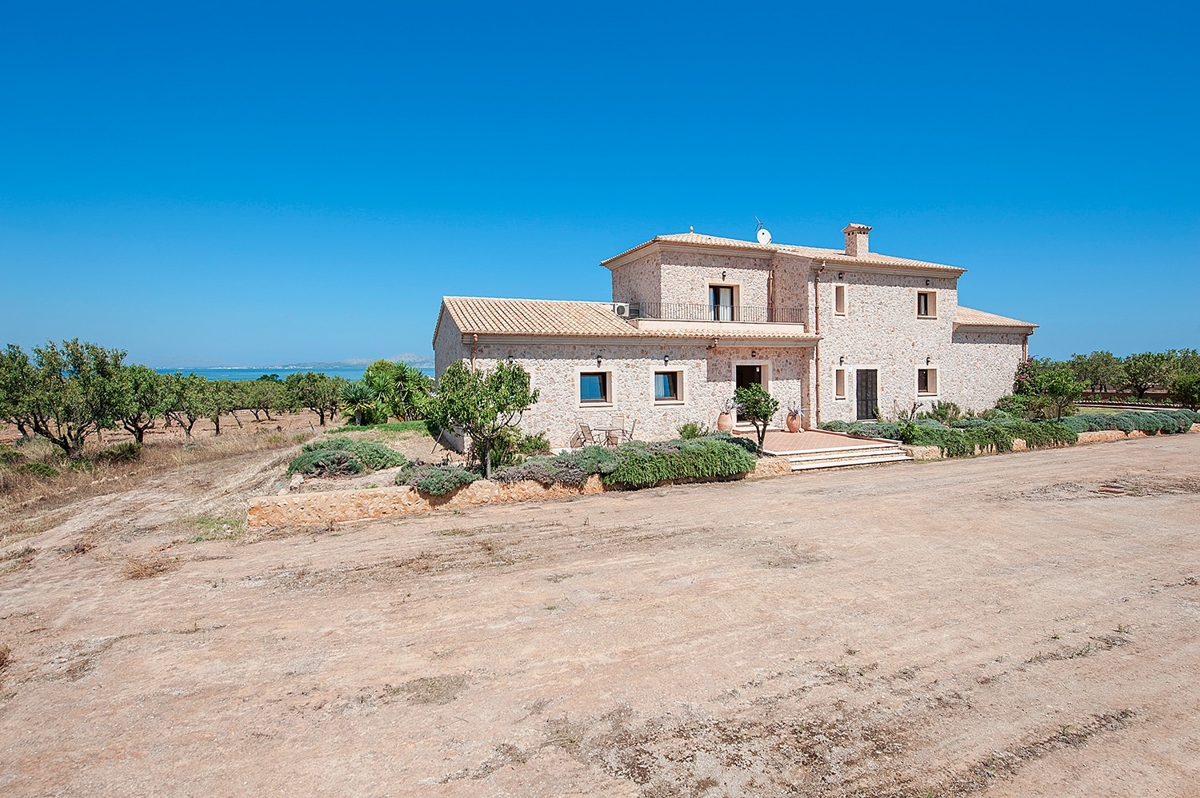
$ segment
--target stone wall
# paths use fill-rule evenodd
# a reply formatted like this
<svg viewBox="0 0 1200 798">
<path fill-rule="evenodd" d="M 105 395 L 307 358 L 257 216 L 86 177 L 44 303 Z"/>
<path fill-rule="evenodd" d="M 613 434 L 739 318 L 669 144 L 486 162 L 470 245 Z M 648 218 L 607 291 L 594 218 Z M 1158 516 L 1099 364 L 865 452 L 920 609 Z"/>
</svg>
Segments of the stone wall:
<svg viewBox="0 0 1200 798">
<path fill-rule="evenodd" d="M 878 372 L 878 409 L 883 416 L 891 419 L 917 401 L 927 409 L 933 400 L 959 401 L 952 389 L 942 387 L 962 384 L 952 350 L 952 325 L 957 309 L 956 279 L 849 271 L 850 266 L 828 266 L 817 286 L 820 296 L 821 371 L 820 380 L 821 421 L 855 421 L 856 370 L 873 369 Z M 938 372 L 938 395 L 917 397 L 917 368 L 935 368 Z M 936 319 L 917 318 L 917 291 L 937 291 Z M 846 398 L 835 398 L 835 369 L 846 369 Z M 835 285 L 845 285 L 845 315 L 835 315 Z M 837 279 L 838 269 L 842 269 L 842 279 Z"/>
<path fill-rule="evenodd" d="M 659 259 L 656 252 L 641 257 L 612 271 L 612 302 L 648 302 L 657 303 L 662 301 L 662 296 Z"/>
<path fill-rule="evenodd" d="M 600 493 L 605 490 L 598 477 L 592 476 L 584 486 L 545 486 L 533 481 L 502 483 L 480 480 L 459 490 L 445 499 L 423 496 L 414 488 L 402 486 L 358 490 L 332 491 L 252 498 L 248 511 L 247 524 L 250 528 L 294 526 L 314 526 L 340 522 L 394 517 L 429 511 L 441 507 L 452 508 L 485 504 L 565 497 Z"/>
<path fill-rule="evenodd" d="M 661 301 L 697 304 L 709 304 L 709 285 L 736 286 L 734 305 L 765 308 L 767 304 L 767 285 L 770 268 L 770 256 L 760 258 L 675 251 L 666 251 L 663 256 L 661 271 Z"/>
<path fill-rule="evenodd" d="M 998 331 L 980 332 L 954 331 L 944 379 L 939 370 L 939 382 L 945 387 L 938 392 L 944 394 L 944 398 L 957 404 L 964 410 L 982 411 L 993 407 L 999 398 L 1012 392 L 1015 373 L 1024 355 L 1025 336 L 1020 333 Z"/>
<path fill-rule="evenodd" d="M 626 414 L 626 428 L 636 418 L 636 438 L 643 440 L 673 439 L 682 423 L 695 422 L 714 427 L 725 402 L 733 396 L 735 363 L 756 363 L 764 365 L 768 390 L 783 403 L 774 423 L 782 427 L 788 403 L 802 402 L 807 386 L 811 348 L 751 348 L 719 347 L 710 350 L 698 343 L 609 342 L 594 344 L 480 344 L 476 351 L 476 366 L 491 369 L 496 362 L 511 357 L 531 374 L 531 386 L 539 390 L 539 401 L 522 416 L 521 429 L 528 434 L 545 433 L 554 447 L 568 447 L 576 436 L 578 420 L 596 428 L 610 426 L 614 414 Z M 579 403 L 579 374 L 598 371 L 610 374 L 610 403 L 601 405 Z M 655 371 L 682 371 L 681 402 L 656 402 L 654 396 Z"/>
</svg>

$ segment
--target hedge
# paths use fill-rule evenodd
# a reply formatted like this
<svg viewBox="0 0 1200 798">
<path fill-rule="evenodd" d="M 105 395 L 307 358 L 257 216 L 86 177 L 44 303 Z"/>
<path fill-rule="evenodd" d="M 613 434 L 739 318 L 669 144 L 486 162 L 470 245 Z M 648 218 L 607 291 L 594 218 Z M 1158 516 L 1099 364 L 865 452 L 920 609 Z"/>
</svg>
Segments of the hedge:
<svg viewBox="0 0 1200 798">
<path fill-rule="evenodd" d="M 445 464 L 434 464 L 412 463 L 407 465 L 398 472 L 395 481 L 397 485 L 414 487 L 421 492 L 436 496 L 442 496 L 482 478 L 479 475 L 460 466 Z"/>
<path fill-rule="evenodd" d="M 534 480 L 546 485 L 558 484 L 581 485 L 593 474 L 598 474 L 606 485 L 640 488 L 670 480 L 718 478 L 741 475 L 754 469 L 756 447 L 753 441 L 723 433 L 714 433 L 700 437 L 660 442 L 631 442 L 614 449 L 593 446 L 551 457 L 534 457 L 522 464 L 505 469 L 495 474 L 494 479 L 503 482 Z"/>
<path fill-rule="evenodd" d="M 974 455 L 978 451 L 1012 452 L 1015 439 L 1023 439 L 1030 448 L 1038 448 L 1075 444 L 1078 439 L 1077 431 L 1066 425 L 1055 422 L 1033 422 L 1015 419 L 995 418 L 990 420 L 980 419 L 965 419 L 954 422 L 949 427 L 933 419 L 920 419 L 914 422 L 896 423 L 857 422 L 848 424 L 844 422 L 827 422 L 821 425 L 822 429 L 845 432 L 859 437 L 873 437 L 897 440 L 909 445 L 926 446 L 937 446 L 944 457 L 957 457 Z"/>
<path fill-rule="evenodd" d="M 610 473 L 601 478 L 606 485 L 618 485 L 636 488 L 651 486 L 668 480 L 714 478 L 738 476 L 754 470 L 755 457 L 739 445 L 714 437 L 706 437 L 687 440 L 676 440 L 658 443 L 630 442 L 616 449 L 618 466 Z"/>
<path fill-rule="evenodd" d="M 1085 432 L 1107 430 L 1119 430 L 1125 433 L 1140 431 L 1150 434 L 1161 432 L 1167 434 L 1187 432 L 1193 423 L 1200 423 L 1200 413 L 1177 409 L 1152 412 L 1129 411 L 1116 414 L 1085 413 L 1063 419 L 1063 423 L 1077 432 Z"/>
</svg>

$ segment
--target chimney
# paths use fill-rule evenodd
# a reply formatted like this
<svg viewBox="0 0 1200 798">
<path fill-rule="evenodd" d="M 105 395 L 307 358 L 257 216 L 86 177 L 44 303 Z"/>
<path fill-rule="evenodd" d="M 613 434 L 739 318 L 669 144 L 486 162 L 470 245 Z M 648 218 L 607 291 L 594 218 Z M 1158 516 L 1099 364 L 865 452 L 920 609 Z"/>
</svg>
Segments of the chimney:
<svg viewBox="0 0 1200 798">
<path fill-rule="evenodd" d="M 872 228 L 866 225 L 850 223 L 842 231 L 845 237 L 845 253 L 852 257 L 863 257 L 869 253 L 869 233 Z"/>
</svg>

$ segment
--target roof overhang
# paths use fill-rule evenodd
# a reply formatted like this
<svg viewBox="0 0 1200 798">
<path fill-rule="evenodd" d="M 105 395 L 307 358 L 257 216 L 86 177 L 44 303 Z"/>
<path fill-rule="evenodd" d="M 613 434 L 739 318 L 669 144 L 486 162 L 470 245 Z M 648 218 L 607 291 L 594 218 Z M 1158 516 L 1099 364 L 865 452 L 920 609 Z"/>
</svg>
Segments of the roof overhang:
<svg viewBox="0 0 1200 798">
<path fill-rule="evenodd" d="M 727 255 L 731 252 L 735 252 L 741 256 L 765 260 L 769 260 L 777 254 L 775 249 L 745 241 L 745 246 L 739 244 L 719 245 L 653 239 L 602 262 L 600 265 L 611 270 L 624 266 L 646 255 L 666 251 L 686 251 L 704 254 Z"/>
</svg>

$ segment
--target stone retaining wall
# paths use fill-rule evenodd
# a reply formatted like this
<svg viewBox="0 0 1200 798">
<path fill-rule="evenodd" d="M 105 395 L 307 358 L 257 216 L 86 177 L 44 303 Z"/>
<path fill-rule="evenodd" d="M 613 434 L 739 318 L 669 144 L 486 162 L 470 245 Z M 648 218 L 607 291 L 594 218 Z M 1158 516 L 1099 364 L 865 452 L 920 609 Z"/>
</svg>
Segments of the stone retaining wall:
<svg viewBox="0 0 1200 798">
<path fill-rule="evenodd" d="M 424 496 L 414 488 L 405 486 L 352 490 L 328 491 L 252 498 L 247 515 L 247 525 L 251 528 L 262 528 L 292 526 L 317 526 L 341 522 L 385 518 L 425 512 L 442 507 L 453 508 L 486 504 L 541 500 L 602 493 L 608 490 L 594 474 L 583 486 L 556 485 L 545 486 L 535 481 L 501 483 L 481 479 L 445 497 Z M 757 462 L 756 471 L 748 473 L 745 478 L 758 478 L 790 473 L 790 462 L 785 458 L 763 458 Z"/>
</svg>

